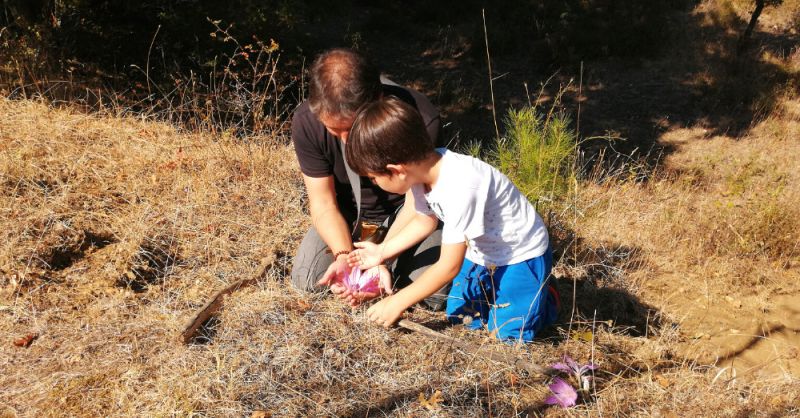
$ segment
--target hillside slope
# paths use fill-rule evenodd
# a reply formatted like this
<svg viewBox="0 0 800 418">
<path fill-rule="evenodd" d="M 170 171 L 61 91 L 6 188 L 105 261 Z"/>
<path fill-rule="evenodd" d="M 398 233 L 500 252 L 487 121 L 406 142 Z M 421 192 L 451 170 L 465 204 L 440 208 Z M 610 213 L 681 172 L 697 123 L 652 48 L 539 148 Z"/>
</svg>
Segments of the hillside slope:
<svg viewBox="0 0 800 418">
<path fill-rule="evenodd" d="M 243 141 L 180 132 L 165 124 L 111 115 L 87 115 L 34 102 L 4 100 L 0 102 L 0 331 L 0 411 L 9 416 L 189 415 L 240 416 L 266 410 L 277 416 L 327 415 L 511 416 L 537 412 L 556 417 L 565 412 L 542 404 L 549 390 L 540 379 L 414 334 L 384 330 L 366 323 L 361 310 L 352 311 L 328 297 L 307 297 L 286 286 L 287 262 L 308 225 L 302 188 L 291 147 L 253 138 Z M 763 121 L 748 138 L 707 137 L 701 129 L 674 130 L 664 137 L 676 150 L 649 182 L 606 176 L 580 186 L 574 210 L 551 219 L 554 236 L 576 235 L 578 245 L 565 248 L 556 269 L 565 305 L 559 323 L 544 341 L 521 348 L 495 342 L 487 335 L 444 326 L 443 317 L 418 310 L 411 318 L 478 346 L 511 354 L 538 364 L 551 364 L 565 354 L 598 363 L 595 399 L 575 410 L 580 414 L 688 416 L 798 415 L 798 277 L 800 273 L 798 214 L 798 103 L 787 99 L 781 111 Z M 255 286 L 230 296 L 207 342 L 184 346 L 176 341 L 184 321 L 218 289 L 255 273 L 260 260 L 274 252 L 282 262 Z M 37 336 L 26 349 L 12 342 L 31 333 Z"/>
</svg>

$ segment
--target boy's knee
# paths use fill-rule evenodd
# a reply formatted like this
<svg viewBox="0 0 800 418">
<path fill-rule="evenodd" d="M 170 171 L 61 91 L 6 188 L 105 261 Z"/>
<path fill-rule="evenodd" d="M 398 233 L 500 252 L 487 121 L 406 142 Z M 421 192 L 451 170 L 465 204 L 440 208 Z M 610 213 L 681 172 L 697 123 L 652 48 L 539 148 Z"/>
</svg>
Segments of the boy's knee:
<svg viewBox="0 0 800 418">
<path fill-rule="evenodd" d="M 496 336 L 499 340 L 531 342 L 545 328 L 551 325 L 557 320 L 558 312 L 555 302 L 549 293 L 541 302 L 538 310 L 530 313 L 524 313 L 518 316 L 508 315 L 498 315 L 495 313 L 489 322 L 489 328 Z"/>
<path fill-rule="evenodd" d="M 489 310 L 487 304 L 473 300 L 469 300 L 459 297 L 451 297 L 446 306 L 446 315 L 449 322 L 455 325 L 463 325 L 465 328 L 473 330 L 484 328 L 487 320 L 487 314 Z"/>
<path fill-rule="evenodd" d="M 452 310 L 448 307 L 446 314 L 447 318 L 450 323 L 454 325 L 461 325 L 470 330 L 477 330 L 484 327 L 484 323 L 480 315 L 470 309 L 466 309 L 462 306 L 461 308 Z"/>
<path fill-rule="evenodd" d="M 456 315 L 448 315 L 447 317 L 449 322 L 453 325 L 462 325 L 465 329 L 472 330 L 478 330 L 483 329 L 485 325 L 481 319 L 477 317 L 467 314 L 460 314 Z"/>
<path fill-rule="evenodd" d="M 521 324 L 522 318 L 515 322 L 507 323 L 497 328 L 490 330 L 495 336 L 499 340 L 512 342 L 515 341 L 532 342 L 542 327 L 540 326 L 524 326 Z"/>
</svg>

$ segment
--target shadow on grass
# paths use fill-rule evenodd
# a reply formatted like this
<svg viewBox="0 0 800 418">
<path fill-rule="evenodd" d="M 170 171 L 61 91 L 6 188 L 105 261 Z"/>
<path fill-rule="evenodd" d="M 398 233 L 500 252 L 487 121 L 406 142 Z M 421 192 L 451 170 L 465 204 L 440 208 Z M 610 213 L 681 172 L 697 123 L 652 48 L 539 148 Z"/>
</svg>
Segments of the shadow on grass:
<svg viewBox="0 0 800 418">
<path fill-rule="evenodd" d="M 653 336 L 665 325 L 661 312 L 655 307 L 643 301 L 636 295 L 630 291 L 630 285 L 627 281 L 628 275 L 641 267 L 644 262 L 640 249 L 611 243 L 604 243 L 594 246 L 587 245 L 580 237 L 574 245 L 579 249 L 573 253 L 572 247 L 565 247 L 555 242 L 555 259 L 560 261 L 554 271 L 558 278 L 554 281 L 557 285 L 562 304 L 559 320 L 562 328 L 570 328 L 575 331 L 593 329 L 600 327 L 611 329 L 615 332 L 635 337 Z M 560 339 L 575 337 L 566 335 L 558 335 L 554 329 L 544 338 L 553 338 L 557 344 Z"/>
<path fill-rule="evenodd" d="M 202 323 L 195 336 L 188 342 L 192 345 L 207 345 L 213 342 L 215 336 L 221 323 L 221 319 L 217 315 L 213 315 Z"/>
<path fill-rule="evenodd" d="M 135 254 L 131 258 L 129 270 L 115 281 L 116 286 L 130 289 L 136 293 L 143 293 L 147 291 L 149 286 L 161 284 L 171 273 L 175 265 L 180 262 L 178 246 L 174 237 L 170 236 L 158 236 L 153 238 L 143 240 Z"/>
<path fill-rule="evenodd" d="M 562 98 L 563 104 L 571 114 L 582 138 L 610 136 L 621 139 L 588 141 L 582 146 L 590 163 L 603 153 L 608 157 L 619 154 L 646 161 L 651 168 L 676 149 L 659 142 L 661 135 L 670 130 L 688 126 L 706 127 L 708 136 L 719 135 L 744 136 L 755 123 L 776 108 L 781 87 L 799 85 L 798 75 L 768 55 L 786 58 L 797 48 L 800 37 L 789 33 L 755 32 L 749 50 L 739 56 L 736 51 L 738 38 L 748 22 L 737 15 L 720 17 L 717 12 L 698 13 L 691 11 L 696 2 L 687 2 L 651 19 L 648 23 L 664 29 L 654 33 L 649 44 L 639 45 L 627 55 L 621 51 L 602 53 L 580 52 L 580 48 L 591 43 L 564 45 L 564 50 L 575 49 L 579 52 L 558 55 L 550 48 L 518 39 L 509 39 L 512 48 L 495 45 L 492 38 L 501 40 L 525 30 L 509 28 L 508 23 L 522 19 L 537 20 L 537 9 L 486 7 L 487 25 L 492 51 L 492 90 L 489 85 L 480 5 L 467 2 L 459 8 L 452 4 L 436 6 L 454 11 L 447 17 L 429 22 L 427 27 L 414 26 L 414 18 L 399 18 L 385 24 L 420 29 L 403 32 L 404 42 L 398 45 L 390 30 L 372 30 L 368 22 L 351 30 L 360 33 L 361 44 L 396 81 L 417 88 L 429 96 L 442 110 L 445 117 L 444 138 L 456 146 L 475 139 L 490 140 L 495 137 L 493 108 L 502 130 L 502 120 L 508 109 L 520 107 L 537 101 L 547 110 L 558 95 L 558 89 L 571 85 Z M 607 158 L 603 164 L 621 164 L 624 159 Z M 412 8 L 411 15 L 420 14 L 419 21 L 424 22 L 425 13 Z M 604 33 L 597 31 L 591 34 L 603 39 Z M 522 16 L 507 16 L 514 11 Z"/>
<path fill-rule="evenodd" d="M 222 41 L 208 35 L 214 30 L 207 17 L 234 24 L 233 35 L 249 42 L 253 34 L 264 40 L 273 37 L 282 45 L 282 82 L 293 84 L 290 102 L 303 94 L 296 77 L 317 52 L 335 46 L 354 47 L 368 54 L 389 77 L 426 93 L 445 115 L 444 137 L 453 145 L 476 139 L 487 140 L 495 137 L 494 114 L 500 119 L 513 107 L 520 107 L 538 99 L 546 106 L 554 100 L 558 89 L 572 83 L 562 101 L 572 114 L 581 137 L 610 135 L 625 138 L 616 142 L 590 141 L 584 147 L 590 159 L 602 152 L 642 155 L 653 163 L 673 151 L 658 142 L 666 130 L 695 125 L 706 127 L 709 134 L 745 135 L 756 120 L 775 108 L 778 89 L 799 77 L 775 61 L 765 58 L 765 53 L 784 58 L 793 52 L 800 39 L 786 30 L 779 34 L 755 30 L 748 53 L 736 54 L 737 39 L 748 23 L 743 17 L 722 11 L 697 12 L 698 0 L 624 1 L 611 8 L 602 0 L 495 4 L 479 0 L 429 2 L 417 0 L 395 4 L 347 0 L 334 5 L 316 0 L 260 3 L 236 0 L 233 7 L 202 0 L 189 11 L 156 2 L 120 5 L 100 0 L 97 7 L 82 12 L 68 8 L 56 26 L 48 25 L 50 14 L 30 28 L 5 16 L 11 47 L 32 48 L 24 39 L 26 31 L 40 30 L 49 50 L 37 52 L 40 59 L 53 61 L 55 74 L 45 77 L 32 73 L 7 88 L 33 82 L 30 91 L 13 90 L 27 98 L 31 93 L 61 95 L 53 99 L 69 99 L 69 94 L 50 88 L 68 79 L 81 94 L 114 85 L 137 101 L 150 94 L 151 87 L 168 92 L 174 90 L 181 70 L 194 71 L 192 82 L 207 82 L 213 59 L 230 52 Z M 492 63 L 492 85 L 490 90 L 484 34 L 484 19 Z M 9 78 L 40 67 L 33 61 Z M 99 51 L 94 45 L 108 45 Z"/>
</svg>

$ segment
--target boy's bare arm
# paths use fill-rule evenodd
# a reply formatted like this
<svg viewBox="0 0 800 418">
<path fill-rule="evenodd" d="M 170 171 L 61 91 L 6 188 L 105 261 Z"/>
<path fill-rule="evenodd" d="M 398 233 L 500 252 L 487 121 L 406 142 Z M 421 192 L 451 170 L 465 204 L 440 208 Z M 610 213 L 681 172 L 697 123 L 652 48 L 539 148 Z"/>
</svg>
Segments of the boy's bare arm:
<svg viewBox="0 0 800 418">
<path fill-rule="evenodd" d="M 383 246 L 382 261 L 393 258 L 420 242 L 430 235 L 436 228 L 438 224 L 438 220 L 433 216 L 425 215 L 420 213 L 416 213 L 409 223 L 390 240 L 384 242 Z"/>
<path fill-rule="evenodd" d="M 394 295 L 385 298 L 371 307 L 367 313 L 369 319 L 386 327 L 390 326 L 398 320 L 404 311 L 414 304 L 433 294 L 456 276 L 462 266 L 467 247 L 464 243 L 442 245 L 439 260 L 424 272 L 417 280 Z"/>
<path fill-rule="evenodd" d="M 351 266 L 359 266 L 363 268 L 369 268 L 392 259 L 407 249 L 429 236 L 438 226 L 438 220 L 434 217 L 421 214 L 416 211 L 413 193 L 409 190 L 405 196 L 405 204 L 390 228 L 383 242 L 380 246 L 369 243 L 356 243 L 355 247 L 360 250 L 349 254 L 348 261 Z"/>
<path fill-rule="evenodd" d="M 426 270 L 425 270 L 421 276 L 410 285 L 400 291 L 396 296 L 403 301 L 407 308 L 431 295 L 435 293 L 454 278 L 460 270 L 464 260 L 467 247 L 463 242 L 456 244 L 446 244 L 441 246 L 440 255 L 439 260 Z M 400 294 L 405 292 L 405 296 Z"/>
<path fill-rule="evenodd" d="M 403 229 L 396 233 L 392 239 L 386 240 L 380 245 L 369 242 L 358 242 L 353 245 L 358 249 L 348 256 L 348 261 L 351 266 L 358 266 L 363 269 L 370 268 L 394 258 L 412 246 L 422 241 L 432 233 L 438 225 L 438 221 L 435 217 L 422 214 L 416 213 Z"/>
</svg>

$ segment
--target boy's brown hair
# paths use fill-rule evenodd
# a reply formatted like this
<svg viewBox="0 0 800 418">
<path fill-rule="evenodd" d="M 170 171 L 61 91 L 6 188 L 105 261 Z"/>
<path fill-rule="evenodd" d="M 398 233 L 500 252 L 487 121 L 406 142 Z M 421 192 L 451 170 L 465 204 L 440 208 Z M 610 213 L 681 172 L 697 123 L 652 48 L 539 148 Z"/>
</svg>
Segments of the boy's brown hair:
<svg viewBox="0 0 800 418">
<path fill-rule="evenodd" d="M 354 116 L 360 107 L 380 97 L 382 91 L 379 71 L 363 56 L 349 49 L 338 48 L 326 51 L 316 58 L 310 69 L 309 94 L 309 106 L 311 111 L 319 117 L 338 117 L 349 118 Z"/>
<path fill-rule="evenodd" d="M 418 111 L 408 104 L 394 97 L 388 96 L 366 105 L 361 109 L 355 119 L 348 138 L 345 149 L 347 162 L 353 170 L 361 175 L 369 173 L 380 174 L 390 174 L 386 164 L 405 164 L 424 160 L 434 152 L 434 145 L 429 137 L 422 118 Z"/>
</svg>

